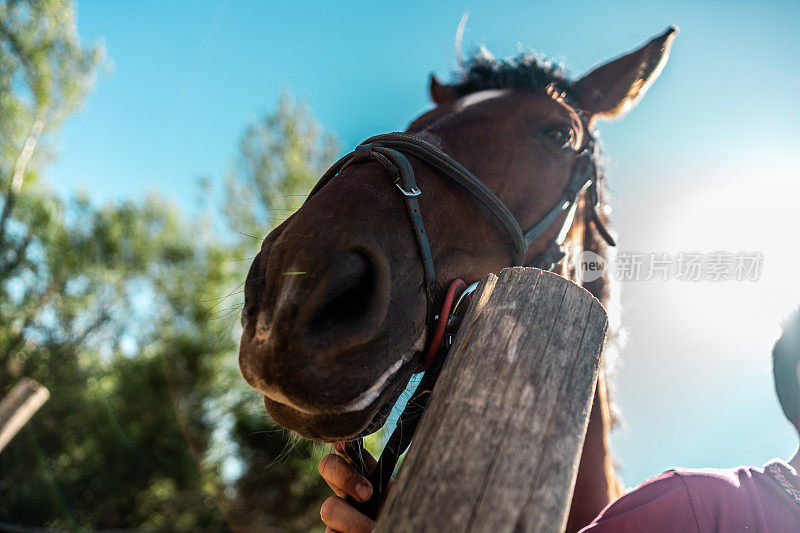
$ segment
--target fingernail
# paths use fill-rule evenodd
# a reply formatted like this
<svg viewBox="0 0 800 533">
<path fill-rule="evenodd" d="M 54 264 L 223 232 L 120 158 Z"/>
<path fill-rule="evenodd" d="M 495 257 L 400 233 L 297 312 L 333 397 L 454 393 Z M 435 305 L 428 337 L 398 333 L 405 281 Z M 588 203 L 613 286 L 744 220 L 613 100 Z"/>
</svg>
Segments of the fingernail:
<svg viewBox="0 0 800 533">
<path fill-rule="evenodd" d="M 368 486 L 363 484 L 357 484 L 355 490 L 357 495 L 364 501 L 368 500 L 372 493 L 372 489 Z"/>
</svg>

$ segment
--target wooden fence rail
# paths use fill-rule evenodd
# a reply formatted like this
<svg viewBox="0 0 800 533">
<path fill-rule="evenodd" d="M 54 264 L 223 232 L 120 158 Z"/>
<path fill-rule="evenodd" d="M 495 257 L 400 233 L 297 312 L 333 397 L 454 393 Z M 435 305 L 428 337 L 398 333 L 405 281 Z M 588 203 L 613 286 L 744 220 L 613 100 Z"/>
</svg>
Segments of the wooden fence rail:
<svg viewBox="0 0 800 533">
<path fill-rule="evenodd" d="M 49 390 L 32 379 L 24 378 L 0 401 L 0 452 L 5 446 L 49 398 Z"/>
<path fill-rule="evenodd" d="M 433 393 L 417 433 L 378 522 L 378 532 L 452 532 L 485 531 L 494 533 L 513 532 L 561 532 L 565 525 L 592 400 L 607 323 L 605 310 L 586 290 L 557 275 L 532 268 L 515 267 L 484 278 L 476 292 Z"/>
</svg>

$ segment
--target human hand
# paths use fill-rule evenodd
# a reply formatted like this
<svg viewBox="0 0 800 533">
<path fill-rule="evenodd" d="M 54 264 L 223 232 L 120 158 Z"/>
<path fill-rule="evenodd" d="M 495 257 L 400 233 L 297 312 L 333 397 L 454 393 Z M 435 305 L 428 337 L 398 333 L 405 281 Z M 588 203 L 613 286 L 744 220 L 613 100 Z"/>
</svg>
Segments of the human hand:
<svg viewBox="0 0 800 533">
<path fill-rule="evenodd" d="M 360 474 L 355 467 L 345 460 L 342 456 L 335 454 L 328 454 L 319 462 L 319 471 L 323 478 L 334 491 L 335 495 L 326 499 L 321 508 L 320 512 L 322 520 L 327 526 L 326 533 L 371 533 L 377 523 L 356 509 L 346 500 L 348 496 L 360 502 L 368 500 L 372 494 L 372 487 L 369 481 Z M 368 471 L 372 471 L 375 467 L 377 461 L 368 453 L 364 452 L 364 459 Z"/>
</svg>

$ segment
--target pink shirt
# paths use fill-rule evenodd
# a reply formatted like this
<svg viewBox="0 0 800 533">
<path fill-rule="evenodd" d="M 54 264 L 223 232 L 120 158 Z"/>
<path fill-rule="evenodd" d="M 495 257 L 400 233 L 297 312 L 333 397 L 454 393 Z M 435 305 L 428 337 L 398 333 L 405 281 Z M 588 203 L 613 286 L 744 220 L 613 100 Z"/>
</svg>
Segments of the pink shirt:
<svg viewBox="0 0 800 533">
<path fill-rule="evenodd" d="M 800 533 L 800 478 L 792 467 L 780 460 L 773 460 L 763 467 L 740 467 L 735 469 L 669 470 L 643 483 L 607 506 L 595 520 L 579 533 L 671 532 L 690 533 L 720 532 Z"/>
</svg>

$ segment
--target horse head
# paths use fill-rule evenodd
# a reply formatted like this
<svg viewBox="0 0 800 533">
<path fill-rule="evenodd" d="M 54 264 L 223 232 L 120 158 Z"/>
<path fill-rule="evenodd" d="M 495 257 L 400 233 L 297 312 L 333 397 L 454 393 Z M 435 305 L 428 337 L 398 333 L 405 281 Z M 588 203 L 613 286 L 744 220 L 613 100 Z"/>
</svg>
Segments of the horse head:
<svg viewBox="0 0 800 533">
<path fill-rule="evenodd" d="M 448 86 L 431 77 L 430 91 L 435 107 L 413 121 L 406 132 L 442 151 L 473 174 L 505 205 L 523 230 L 548 220 L 541 232 L 519 254 L 507 231 L 486 206 L 415 154 L 406 154 L 421 193 L 416 198 L 426 231 L 436 280 L 430 296 L 415 226 L 409 222 L 408 204 L 379 160 L 366 158 L 346 165 L 316 190 L 299 210 L 267 236 L 246 279 L 239 364 L 246 381 L 264 395 L 267 412 L 279 424 L 314 440 L 337 441 L 373 432 L 381 426 L 412 375 L 423 367 L 422 354 L 429 336 L 431 306 L 440 301 L 449 281 L 458 278 L 470 283 L 511 264 L 528 264 L 545 255 L 561 233 L 568 233 L 563 246 L 580 252 L 595 235 L 589 220 L 596 203 L 598 175 L 590 176 L 575 193 L 574 208 L 552 211 L 562 200 L 581 160 L 596 154 L 593 132 L 597 119 L 620 117 L 638 101 L 663 68 L 675 31 L 673 27 L 638 49 L 602 65 L 572 81 L 556 66 L 528 54 L 503 62 L 481 52 L 466 64 L 460 79 Z M 569 254 L 556 268 L 569 275 Z"/>
</svg>

